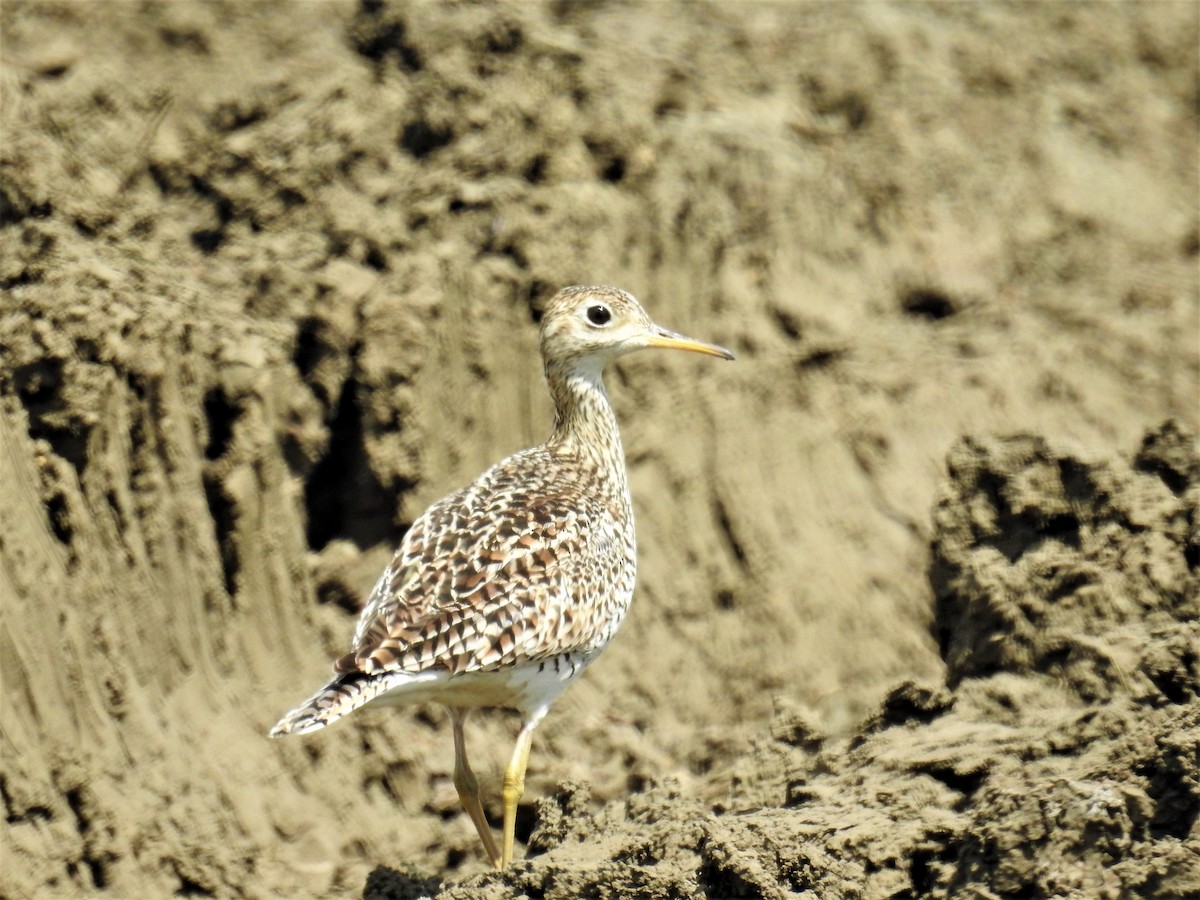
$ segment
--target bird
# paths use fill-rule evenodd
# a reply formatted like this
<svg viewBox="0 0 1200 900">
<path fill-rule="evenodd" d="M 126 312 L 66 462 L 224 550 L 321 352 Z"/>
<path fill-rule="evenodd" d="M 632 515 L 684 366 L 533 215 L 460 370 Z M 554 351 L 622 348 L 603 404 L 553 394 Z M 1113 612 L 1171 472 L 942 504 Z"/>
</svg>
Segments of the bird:
<svg viewBox="0 0 1200 900">
<path fill-rule="evenodd" d="M 652 348 L 689 351 L 730 360 L 735 356 L 724 347 L 691 339 L 656 325 L 631 293 L 609 286 L 573 286 L 562 289 L 544 305 L 539 338 L 544 374 L 556 415 L 549 439 L 498 462 L 467 486 L 434 503 L 413 522 L 362 608 L 349 652 L 335 661 L 333 679 L 275 724 L 270 737 L 316 732 L 368 704 L 406 705 L 434 702 L 449 708 L 455 752 L 454 784 L 462 806 L 476 828 L 491 866 L 500 870 L 513 861 L 516 808 L 522 796 L 534 731 L 558 696 L 593 662 L 614 637 L 632 602 L 636 570 L 636 543 L 632 502 L 617 420 L 604 387 L 603 372 L 607 364 L 631 352 Z M 464 725 L 471 710 L 499 707 L 515 710 L 522 721 L 502 782 L 502 839 L 498 847 L 481 804 L 479 784 L 467 757 Z"/>
</svg>

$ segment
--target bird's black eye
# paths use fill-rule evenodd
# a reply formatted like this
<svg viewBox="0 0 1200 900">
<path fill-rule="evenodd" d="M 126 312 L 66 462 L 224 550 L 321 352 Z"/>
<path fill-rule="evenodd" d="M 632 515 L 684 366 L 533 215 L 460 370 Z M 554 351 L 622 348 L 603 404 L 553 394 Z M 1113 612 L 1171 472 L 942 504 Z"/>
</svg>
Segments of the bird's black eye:
<svg viewBox="0 0 1200 900">
<path fill-rule="evenodd" d="M 600 305 L 593 305 L 588 308 L 586 314 L 588 321 L 592 324 L 598 326 L 603 326 L 609 323 L 611 319 L 611 312 L 606 306 Z"/>
</svg>

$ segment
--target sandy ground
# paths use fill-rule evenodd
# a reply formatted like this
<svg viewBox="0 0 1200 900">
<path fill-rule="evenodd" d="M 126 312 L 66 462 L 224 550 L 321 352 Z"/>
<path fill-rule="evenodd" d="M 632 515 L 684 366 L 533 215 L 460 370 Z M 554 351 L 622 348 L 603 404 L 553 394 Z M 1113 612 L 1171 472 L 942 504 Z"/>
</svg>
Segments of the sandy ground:
<svg viewBox="0 0 1200 900">
<path fill-rule="evenodd" d="M 601 897 L 1182 897 L 1200 894 L 1200 330 L 1197 4 L 761 4 L 5 3 L 0 8 L 0 678 L 0 896 Z M 611 282 L 635 292 L 663 325 L 734 348 L 737 364 L 640 354 L 610 372 L 639 519 L 639 593 L 618 641 L 558 703 L 536 736 L 514 868 L 491 874 L 452 787 L 449 722 L 441 709 L 365 712 L 310 738 L 269 742 L 265 730 L 323 679 L 350 636 L 357 607 L 414 515 L 500 456 L 545 437 L 551 415 L 538 368 L 533 310 L 561 285 Z M 515 722 L 501 712 L 472 719 L 469 738 L 494 821 Z"/>
</svg>

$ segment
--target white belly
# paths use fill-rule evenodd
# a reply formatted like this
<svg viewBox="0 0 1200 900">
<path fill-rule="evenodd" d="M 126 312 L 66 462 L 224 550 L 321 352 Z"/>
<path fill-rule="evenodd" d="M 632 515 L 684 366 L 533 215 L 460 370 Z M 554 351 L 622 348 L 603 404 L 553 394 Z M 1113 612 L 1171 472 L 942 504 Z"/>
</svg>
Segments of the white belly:
<svg viewBox="0 0 1200 900">
<path fill-rule="evenodd" d="M 453 675 L 444 671 L 425 672 L 404 679 L 376 697 L 370 702 L 401 705 L 435 702 L 464 708 L 501 707 L 514 709 L 524 713 L 548 707 L 557 697 L 600 653 L 596 651 L 566 654 L 541 661 L 494 670 Z"/>
</svg>

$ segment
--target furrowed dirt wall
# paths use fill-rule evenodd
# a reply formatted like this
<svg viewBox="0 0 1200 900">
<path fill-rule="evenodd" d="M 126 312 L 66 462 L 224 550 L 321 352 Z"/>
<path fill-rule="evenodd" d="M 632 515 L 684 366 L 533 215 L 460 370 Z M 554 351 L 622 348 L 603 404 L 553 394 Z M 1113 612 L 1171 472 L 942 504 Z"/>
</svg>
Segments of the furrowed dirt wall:
<svg viewBox="0 0 1200 900">
<path fill-rule="evenodd" d="M 325 896 L 370 890 L 458 895 L 736 896 L 810 890 L 823 897 L 984 888 L 998 894 L 1134 890 L 1180 897 L 1196 889 L 1195 705 L 1195 447 L 1200 389 L 1197 187 L 1197 9 L 1193 3 L 1040 5 L 171 3 L 5 3 L 0 9 L 0 793 L 0 892 L 6 896 Z M 535 308 L 560 285 L 609 282 L 633 291 L 662 325 L 733 348 L 737 363 L 641 354 L 607 376 L 623 432 L 639 523 L 639 593 L 619 639 L 538 729 L 519 829 L 535 858 L 503 878 L 485 875 L 475 832 L 456 806 L 448 721 L 440 709 L 368 712 L 311 738 L 271 743 L 265 730 L 322 680 L 349 637 L 359 604 L 414 516 L 497 458 L 545 437 L 551 417 L 537 362 Z M 501 714 L 472 718 L 469 738 L 493 816 L 515 723 Z M 1062 812 L 1047 843 L 1008 812 L 1031 790 Z M 1019 564 L 1038 540 L 1065 554 L 1050 588 Z M 1041 869 L 1020 863 L 1046 846 L 1057 855 Z M 893 792 L 900 807 L 866 803 L 870 791 Z M 1097 790 L 1108 819 L 1086 818 Z"/>
</svg>

